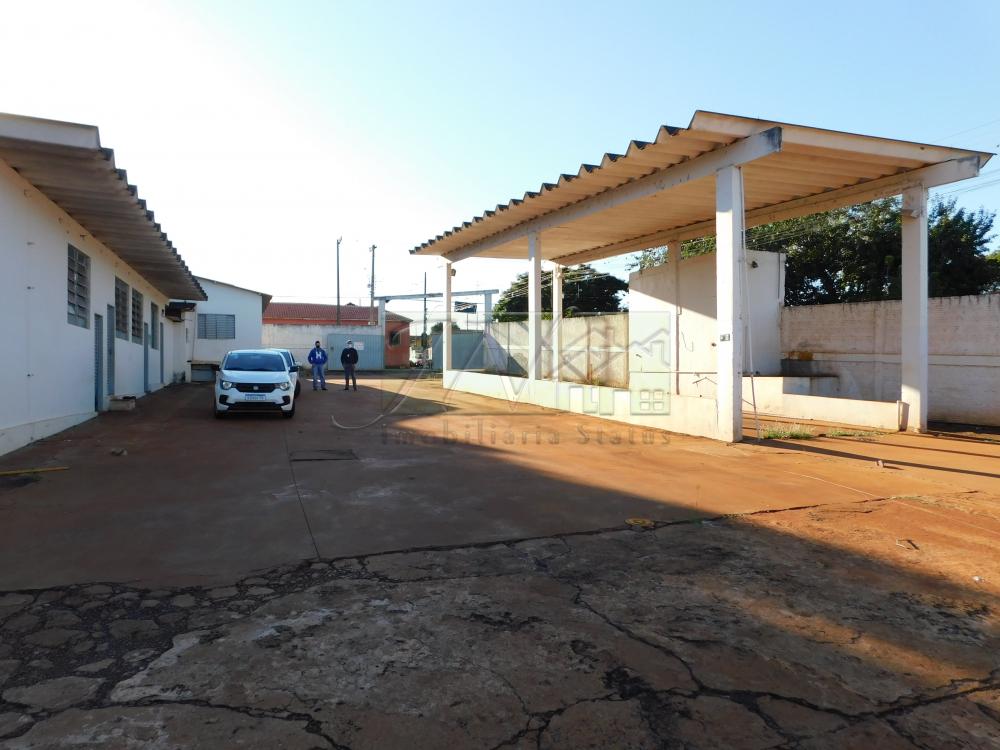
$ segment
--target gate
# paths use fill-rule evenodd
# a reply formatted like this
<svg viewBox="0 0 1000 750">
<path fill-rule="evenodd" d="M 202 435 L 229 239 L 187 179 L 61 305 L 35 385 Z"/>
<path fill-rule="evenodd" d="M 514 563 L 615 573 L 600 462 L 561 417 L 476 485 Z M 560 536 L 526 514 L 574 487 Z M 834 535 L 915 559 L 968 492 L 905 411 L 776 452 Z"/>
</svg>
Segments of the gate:
<svg viewBox="0 0 1000 750">
<path fill-rule="evenodd" d="M 346 341 L 349 337 L 354 343 L 359 355 L 359 360 L 356 370 L 361 371 L 379 371 L 384 369 L 384 354 L 385 342 L 384 337 L 381 333 L 373 334 L 364 334 L 347 336 L 341 333 L 327 335 L 327 350 L 329 358 L 327 370 L 343 370 L 340 361 L 340 353 L 346 345 Z"/>
</svg>

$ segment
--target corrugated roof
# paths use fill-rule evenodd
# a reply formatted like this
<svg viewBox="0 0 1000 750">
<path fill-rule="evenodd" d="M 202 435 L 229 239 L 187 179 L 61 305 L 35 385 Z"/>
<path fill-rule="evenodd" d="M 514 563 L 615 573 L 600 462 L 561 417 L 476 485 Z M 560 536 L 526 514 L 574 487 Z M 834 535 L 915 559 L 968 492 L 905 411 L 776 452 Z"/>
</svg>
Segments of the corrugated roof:
<svg viewBox="0 0 1000 750">
<path fill-rule="evenodd" d="M 559 223 L 560 212 L 597 200 L 601 195 L 644 179 L 655 180 L 668 171 L 767 131 L 774 131 L 778 146 L 770 152 L 743 165 L 745 204 L 748 225 L 761 222 L 769 209 L 784 206 L 801 216 L 812 212 L 802 199 L 866 185 L 886 185 L 894 177 L 947 161 L 975 160 L 977 170 L 991 157 L 989 153 L 866 136 L 698 110 L 687 128 L 662 126 L 651 141 L 631 141 L 623 153 L 606 153 L 597 164 L 583 164 L 575 173 L 563 175 L 443 233 L 410 250 L 414 254 L 516 258 L 526 257 L 528 228 L 545 222 L 542 257 L 563 262 L 582 262 L 663 243 L 668 234 L 696 236 L 714 233 L 715 191 L 712 175 L 681 181 L 667 190 L 641 196 L 633 201 Z"/>
<path fill-rule="evenodd" d="M 101 146 L 98 127 L 0 113 L 0 158 L 166 296 L 176 299 L 205 300 L 205 293 L 134 186 L 128 182 L 127 173 L 116 166 L 113 150 Z"/>
<path fill-rule="evenodd" d="M 334 324 L 337 319 L 337 305 L 310 303 L 271 302 L 265 310 L 263 318 L 265 323 L 276 323 L 304 321 L 319 324 Z M 340 306 L 340 323 L 355 324 L 377 320 L 378 308 L 349 304 Z M 411 319 L 387 310 L 386 315 L 387 320 L 411 322 Z"/>
</svg>

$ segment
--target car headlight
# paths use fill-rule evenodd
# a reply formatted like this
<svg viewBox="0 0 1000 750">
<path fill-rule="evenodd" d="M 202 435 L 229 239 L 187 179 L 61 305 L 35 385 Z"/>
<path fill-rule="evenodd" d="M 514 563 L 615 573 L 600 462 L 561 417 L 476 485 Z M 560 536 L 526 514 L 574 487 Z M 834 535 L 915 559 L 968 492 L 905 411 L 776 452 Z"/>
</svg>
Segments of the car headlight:
<svg viewBox="0 0 1000 750">
<path fill-rule="evenodd" d="M 285 381 L 277 384 L 277 387 L 282 390 L 286 391 L 290 389 L 291 385 L 289 381 Z"/>
<path fill-rule="evenodd" d="M 220 382 L 220 385 L 223 390 L 228 390 L 232 388 L 234 384 L 232 382 L 224 380 Z"/>
</svg>

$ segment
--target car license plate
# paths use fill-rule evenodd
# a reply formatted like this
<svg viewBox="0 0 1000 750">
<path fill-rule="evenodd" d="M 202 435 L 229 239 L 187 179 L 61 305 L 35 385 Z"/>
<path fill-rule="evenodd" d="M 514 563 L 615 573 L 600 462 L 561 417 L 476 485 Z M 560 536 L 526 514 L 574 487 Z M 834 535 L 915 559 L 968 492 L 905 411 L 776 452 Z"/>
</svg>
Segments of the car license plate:
<svg viewBox="0 0 1000 750">
<path fill-rule="evenodd" d="M 245 400 L 250 401 L 266 401 L 266 394 L 245 394 Z"/>
</svg>

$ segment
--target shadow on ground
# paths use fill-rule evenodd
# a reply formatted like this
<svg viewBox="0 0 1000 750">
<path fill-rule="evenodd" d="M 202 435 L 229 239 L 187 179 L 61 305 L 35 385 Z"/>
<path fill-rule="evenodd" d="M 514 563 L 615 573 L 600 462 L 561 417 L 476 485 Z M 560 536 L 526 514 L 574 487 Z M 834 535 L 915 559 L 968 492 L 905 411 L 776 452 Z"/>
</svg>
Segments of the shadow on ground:
<svg viewBox="0 0 1000 750">
<path fill-rule="evenodd" d="M 391 457 L 406 477 L 424 450 L 465 494 L 474 486 L 492 502 L 468 511 L 503 516 L 505 502 L 559 515 L 559 506 L 577 508 L 587 519 L 618 518 L 616 523 L 495 540 L 378 551 L 329 556 L 323 534 L 314 535 L 315 559 L 265 568 L 222 586 L 133 586 L 120 582 L 50 586 L 0 594 L 0 733 L 6 748 L 93 747 L 221 747 L 300 748 L 662 748 L 988 748 L 1000 744 L 1000 673 L 996 539 L 1000 532 L 1000 501 L 991 493 L 949 491 L 909 498 L 862 497 L 858 500 L 799 498 L 799 509 L 767 508 L 714 516 L 617 488 L 556 476 L 544 466 L 515 462 L 503 447 L 444 440 L 413 445 L 417 453 Z M 340 507 L 355 534 L 364 534 L 363 515 L 407 501 L 392 477 L 379 485 L 361 469 L 343 469 Z M 333 507 L 317 487 L 320 477 L 304 478 L 297 506 L 307 519 Z M 417 435 L 413 415 L 433 413 L 433 398 L 393 417 L 395 427 Z M 391 527 L 414 517 L 392 512 L 371 525 L 392 539 Z M 629 515 L 654 519 L 651 528 L 621 523 Z M 289 451 L 322 447 L 292 440 Z M 352 441 L 362 458 L 373 443 Z M 448 513 L 464 507 L 442 499 Z"/>
</svg>

